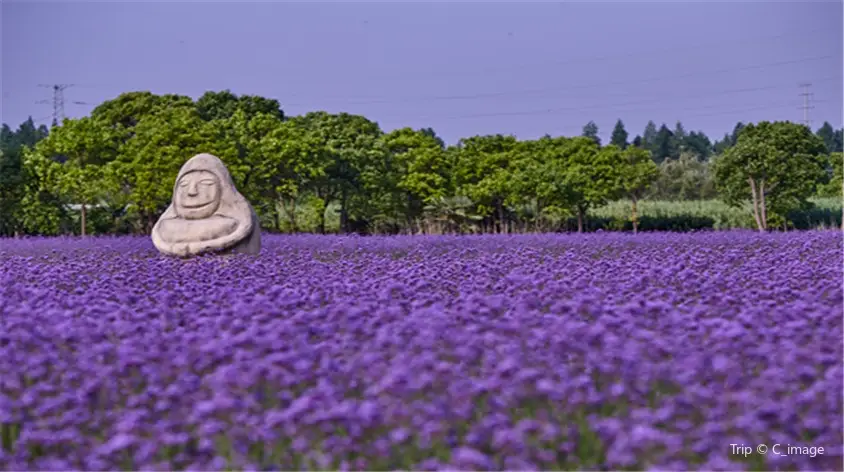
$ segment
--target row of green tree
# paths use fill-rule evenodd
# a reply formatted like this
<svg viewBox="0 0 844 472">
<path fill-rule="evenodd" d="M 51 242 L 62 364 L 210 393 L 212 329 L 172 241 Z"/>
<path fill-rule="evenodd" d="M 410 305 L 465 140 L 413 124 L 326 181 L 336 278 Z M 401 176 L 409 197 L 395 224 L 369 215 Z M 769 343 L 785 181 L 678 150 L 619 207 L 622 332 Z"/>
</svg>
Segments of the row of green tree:
<svg viewBox="0 0 844 472">
<path fill-rule="evenodd" d="M 678 159 L 685 153 L 695 157 L 700 160 L 706 160 L 715 155 L 719 155 L 736 144 L 740 133 L 746 124 L 742 122 L 738 122 L 730 133 L 726 133 L 720 140 L 711 141 L 705 133 L 693 131 L 687 132 L 682 122 L 677 122 L 673 130 L 663 123 L 659 128 L 653 121 L 649 121 L 641 135 L 637 135 L 631 140 L 632 145 L 642 147 L 650 151 L 655 162 L 660 163 L 667 160 Z M 844 129 L 836 129 L 827 121 L 815 132 L 822 140 L 827 153 L 844 152 Z M 616 123 L 611 135 L 610 143 L 623 148 L 627 146 L 629 134 L 626 130 L 623 122 L 619 119 Z M 590 121 L 583 129 L 583 136 L 591 137 L 600 143 L 598 136 L 599 128 L 594 122 Z"/>
<path fill-rule="evenodd" d="M 409 233 L 551 231 L 575 227 L 581 232 L 590 210 L 620 198 L 629 201 L 632 229 L 638 228 L 637 203 L 642 199 L 701 199 L 717 197 L 733 205 L 748 205 L 759 230 L 786 225 L 789 211 L 807 207 L 812 195 L 840 195 L 842 131 L 826 123 L 815 133 L 805 126 L 786 122 L 736 125 L 732 133 L 713 143 L 703 132 L 687 132 L 679 122 L 673 130 L 650 122 L 642 134 L 630 140 L 620 119 L 607 146 L 600 142 L 597 125 L 590 121 L 579 136 L 521 140 L 505 135 L 473 136 L 447 147 L 432 129 L 399 129 L 386 133 L 364 116 L 315 112 L 287 118 L 275 99 L 210 91 L 195 101 L 186 96 L 131 92 L 99 105 L 88 116 L 37 129 L 30 119 L 13 132 L 6 124 L 0 133 L 0 234 L 147 233 L 170 202 L 173 180 L 187 157 L 209 151 L 225 161 L 239 190 L 254 204 L 266 230 L 302 231 L 303 206 L 316 215 L 315 230 L 326 231 L 326 209 L 339 212 L 339 229 L 344 232 Z"/>
</svg>

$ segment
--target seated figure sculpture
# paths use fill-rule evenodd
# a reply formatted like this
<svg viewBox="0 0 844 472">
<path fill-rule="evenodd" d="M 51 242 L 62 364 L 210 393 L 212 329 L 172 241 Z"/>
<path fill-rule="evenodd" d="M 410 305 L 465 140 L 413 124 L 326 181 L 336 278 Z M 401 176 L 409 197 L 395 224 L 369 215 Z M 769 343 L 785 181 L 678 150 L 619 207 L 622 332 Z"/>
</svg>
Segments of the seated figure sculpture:
<svg viewBox="0 0 844 472">
<path fill-rule="evenodd" d="M 257 254 L 260 250 L 260 226 L 256 213 L 249 203 L 236 189 L 229 173 L 223 162 L 214 155 L 203 153 L 190 158 L 179 171 L 174 188 L 171 204 L 156 223 L 152 231 L 152 242 L 162 254 L 184 257 L 206 253 L 236 253 Z"/>
</svg>

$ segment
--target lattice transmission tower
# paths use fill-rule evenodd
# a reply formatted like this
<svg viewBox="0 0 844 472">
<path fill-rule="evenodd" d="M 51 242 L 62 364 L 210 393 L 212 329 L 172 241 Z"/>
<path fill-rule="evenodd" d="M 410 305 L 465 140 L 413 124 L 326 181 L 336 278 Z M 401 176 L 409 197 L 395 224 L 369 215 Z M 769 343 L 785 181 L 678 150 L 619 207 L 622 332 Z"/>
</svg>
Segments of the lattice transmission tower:
<svg viewBox="0 0 844 472">
<path fill-rule="evenodd" d="M 48 88 L 52 89 L 53 94 L 51 99 L 40 100 L 35 103 L 42 104 L 52 105 L 52 126 L 56 126 L 66 118 L 64 109 L 65 105 L 64 90 L 74 85 L 72 84 L 54 84 L 50 85 L 46 84 L 39 84 L 38 87 Z M 88 102 L 75 101 L 71 101 L 70 104 L 81 105 L 88 105 Z"/>
</svg>

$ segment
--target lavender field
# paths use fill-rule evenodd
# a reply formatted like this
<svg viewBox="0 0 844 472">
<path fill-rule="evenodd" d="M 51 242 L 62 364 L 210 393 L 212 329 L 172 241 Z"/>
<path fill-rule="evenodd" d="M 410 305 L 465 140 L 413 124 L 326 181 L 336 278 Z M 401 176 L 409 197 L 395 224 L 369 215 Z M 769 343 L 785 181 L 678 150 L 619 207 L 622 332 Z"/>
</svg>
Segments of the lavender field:
<svg viewBox="0 0 844 472">
<path fill-rule="evenodd" d="M 147 238 L 105 238 L 0 240 L 0 466 L 4 469 L 399 469 L 573 469 L 842 470 L 842 308 L 842 237 L 840 231 L 788 233 L 622 234 L 378 238 L 315 236 L 265 236 L 262 255 L 176 260 L 160 257 Z"/>
</svg>

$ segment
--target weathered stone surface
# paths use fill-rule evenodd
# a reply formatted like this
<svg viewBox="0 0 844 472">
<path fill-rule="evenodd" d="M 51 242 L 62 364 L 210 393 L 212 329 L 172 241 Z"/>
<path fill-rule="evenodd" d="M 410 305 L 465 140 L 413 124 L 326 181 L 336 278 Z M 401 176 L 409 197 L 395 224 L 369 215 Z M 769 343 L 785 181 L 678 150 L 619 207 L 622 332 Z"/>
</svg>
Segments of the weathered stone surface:
<svg viewBox="0 0 844 472">
<path fill-rule="evenodd" d="M 152 240 L 156 248 L 163 254 L 184 257 L 205 253 L 240 253 L 257 254 L 260 250 L 260 226 L 256 213 L 247 200 L 236 190 L 229 172 L 222 161 L 214 155 L 202 153 L 190 158 L 180 170 L 175 183 L 171 204 L 152 229 Z"/>
</svg>

